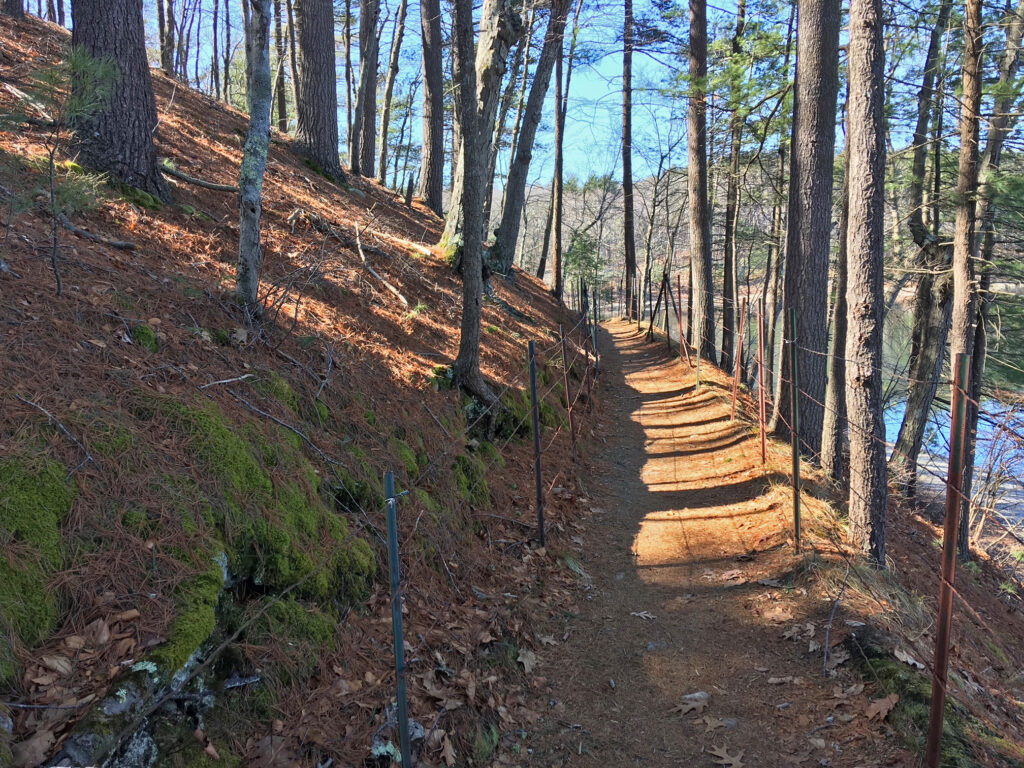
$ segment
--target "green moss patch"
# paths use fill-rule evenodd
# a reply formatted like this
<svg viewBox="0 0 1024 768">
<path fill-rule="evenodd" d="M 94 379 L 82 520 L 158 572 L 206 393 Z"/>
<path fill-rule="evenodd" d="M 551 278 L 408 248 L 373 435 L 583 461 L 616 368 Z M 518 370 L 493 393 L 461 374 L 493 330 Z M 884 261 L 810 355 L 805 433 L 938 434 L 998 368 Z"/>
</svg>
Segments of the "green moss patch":
<svg viewBox="0 0 1024 768">
<path fill-rule="evenodd" d="M 929 722 L 932 682 L 925 674 L 895 659 L 892 655 L 870 645 L 866 647 L 855 645 L 851 650 L 851 657 L 856 660 L 865 681 L 876 685 L 875 697 L 896 693 L 901 698 L 886 719 L 904 741 L 908 748 L 923 755 Z M 992 732 L 952 697 L 947 697 L 943 729 L 940 763 L 944 768 L 971 768 L 980 764 L 977 753 L 983 749 L 996 765 L 1019 766 L 1020 755 L 1001 748 L 999 736 Z"/>
<path fill-rule="evenodd" d="M 419 465 L 416 454 L 406 441 L 395 438 L 390 441 L 390 451 L 393 457 L 401 464 L 409 478 L 414 478 L 417 474 L 419 469 Z"/>
<path fill-rule="evenodd" d="M 138 345 L 154 353 L 159 350 L 159 344 L 156 333 L 149 325 L 143 324 L 137 324 L 132 329 L 132 339 Z"/>
<path fill-rule="evenodd" d="M 262 395 L 279 403 L 298 415 L 300 412 L 297 395 L 284 377 L 272 370 L 261 370 L 251 382 L 252 387 Z"/>
<path fill-rule="evenodd" d="M 482 506 L 489 505 L 490 501 L 490 491 L 486 475 L 488 466 L 476 455 L 468 454 L 456 458 L 452 468 L 456 489 L 459 497 L 474 504 Z"/>
<path fill-rule="evenodd" d="M 48 580 L 63 564 L 60 526 L 67 515 L 76 496 L 75 488 L 66 479 L 67 469 L 58 462 L 47 459 L 14 459 L 0 461 L 0 546 L 10 550 L 10 558 L 0 552 L 0 682 L 12 678 L 16 671 L 14 643 L 33 646 L 45 639 L 57 627 L 58 609 L 55 595 L 47 589 Z"/>
<path fill-rule="evenodd" d="M 171 673 L 181 668 L 212 634 L 216 625 L 216 609 L 223 582 L 223 572 L 220 564 L 214 560 L 207 571 L 187 579 L 178 586 L 175 593 L 177 614 L 170 626 L 167 642 L 155 649 L 149 658 L 165 671 Z"/>
</svg>

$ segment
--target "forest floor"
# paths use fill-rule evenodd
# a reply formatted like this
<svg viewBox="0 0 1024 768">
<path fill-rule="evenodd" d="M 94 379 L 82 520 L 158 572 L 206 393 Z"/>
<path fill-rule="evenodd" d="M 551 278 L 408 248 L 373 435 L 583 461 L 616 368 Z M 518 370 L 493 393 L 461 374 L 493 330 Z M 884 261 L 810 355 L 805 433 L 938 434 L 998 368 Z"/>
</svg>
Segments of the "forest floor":
<svg viewBox="0 0 1024 768">
<path fill-rule="evenodd" d="M 698 388 L 695 371 L 623 320 L 605 325 L 601 388 L 603 448 L 591 468 L 600 485 L 589 490 L 604 503 L 589 522 L 584 565 L 592 582 L 579 616 L 565 619 L 562 642 L 546 655 L 540 671 L 549 678 L 553 714 L 535 746 L 534 760 L 543 765 L 620 766 L 681 765 L 774 766 L 797 765 L 866 766 L 919 764 L 887 722 L 890 690 L 863 675 L 849 651 L 879 618 L 851 587 L 834 611 L 840 588 L 829 589 L 826 574 L 842 564 L 835 547 L 820 536 L 829 525 L 822 501 L 808 499 L 803 554 L 794 551 L 791 489 L 785 445 L 769 442 L 767 463 L 762 465 L 756 422 L 731 418 L 731 381 L 717 369 L 706 365 Z M 999 764 L 978 751 L 967 764 Z M 813 477 L 806 488 L 813 496 L 818 489 Z M 894 549 L 905 550 L 900 531 Z M 825 646 L 831 646 L 831 661 L 825 663 Z"/>
</svg>

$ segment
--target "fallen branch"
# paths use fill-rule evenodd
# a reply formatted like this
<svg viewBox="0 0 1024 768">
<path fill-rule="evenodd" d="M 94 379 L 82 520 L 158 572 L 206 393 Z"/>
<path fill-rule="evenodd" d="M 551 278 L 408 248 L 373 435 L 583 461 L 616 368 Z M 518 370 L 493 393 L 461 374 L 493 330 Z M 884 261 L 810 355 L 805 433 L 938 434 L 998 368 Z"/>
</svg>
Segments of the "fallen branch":
<svg viewBox="0 0 1024 768">
<path fill-rule="evenodd" d="M 65 479 L 68 480 L 73 476 L 75 472 L 87 463 L 91 463 L 98 471 L 102 471 L 98 464 L 85 447 L 68 429 L 67 427 L 43 407 L 36 403 L 20 396 L 16 394 L 16 399 L 25 404 L 35 408 L 47 416 L 49 423 L 55 426 L 72 442 L 85 454 L 85 459 L 68 473 Z"/>
<path fill-rule="evenodd" d="M 201 390 L 217 385 L 233 383 L 245 380 L 255 375 L 250 373 L 237 377 L 215 381 L 199 386 L 198 389 Z"/>
<path fill-rule="evenodd" d="M 135 250 L 136 246 L 134 242 L 125 241 L 109 240 L 82 229 L 76 226 L 69 220 L 65 214 L 61 212 L 57 215 L 62 226 L 73 233 L 92 241 L 117 249 L 124 250 Z"/>
<path fill-rule="evenodd" d="M 225 184 L 220 184 L 206 181 L 190 175 L 179 170 L 170 165 L 165 158 L 158 166 L 159 170 L 163 173 L 174 178 L 196 186 L 215 191 L 237 193 L 239 190 L 237 186 Z"/>
<path fill-rule="evenodd" d="M 367 261 L 363 248 L 358 228 L 356 228 L 356 243 L 358 252 L 362 262 L 367 271 L 381 282 L 384 286 L 387 289 L 398 298 L 402 305 L 408 307 L 410 303 L 395 286 L 390 283 L 372 268 Z"/>
</svg>

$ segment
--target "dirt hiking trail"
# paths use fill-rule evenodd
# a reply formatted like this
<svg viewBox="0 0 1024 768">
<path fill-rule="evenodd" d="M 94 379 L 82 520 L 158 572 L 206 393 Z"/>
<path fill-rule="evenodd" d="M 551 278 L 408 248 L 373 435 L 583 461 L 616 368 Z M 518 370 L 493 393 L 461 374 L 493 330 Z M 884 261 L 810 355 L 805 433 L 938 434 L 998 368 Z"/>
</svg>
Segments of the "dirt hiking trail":
<svg viewBox="0 0 1024 768">
<path fill-rule="evenodd" d="M 731 383 L 719 370 L 704 365 L 699 390 L 694 371 L 659 344 L 646 342 L 634 325 L 619 321 L 603 326 L 600 437 L 605 442 L 590 468 L 598 487 L 588 488 L 596 505 L 584 549 L 583 567 L 593 581 L 578 617 L 566 617 L 560 643 L 548 651 L 541 671 L 550 687 L 549 711 L 531 762 L 547 766 L 850 766 L 913 765 L 916 761 L 863 715 L 868 698 L 856 675 L 841 665 L 832 678 L 823 674 L 823 653 L 808 650 L 823 644 L 832 604 L 794 585 L 794 571 L 803 561 L 793 550 L 791 489 L 779 445 L 763 469 L 756 423 L 730 419 Z M 850 633 L 834 628 L 834 638 Z M 841 611 L 834 624 L 844 625 Z"/>
</svg>

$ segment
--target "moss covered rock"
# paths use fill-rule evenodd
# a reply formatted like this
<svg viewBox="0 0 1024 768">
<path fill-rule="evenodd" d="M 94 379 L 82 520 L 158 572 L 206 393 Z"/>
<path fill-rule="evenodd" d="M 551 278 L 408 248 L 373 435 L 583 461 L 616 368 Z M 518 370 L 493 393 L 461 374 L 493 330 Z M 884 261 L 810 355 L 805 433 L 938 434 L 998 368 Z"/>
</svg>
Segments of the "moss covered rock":
<svg viewBox="0 0 1024 768">
<path fill-rule="evenodd" d="M 0 556 L 0 616 L 4 617 L 0 631 L 0 682 L 12 678 L 16 671 L 14 648 L 16 643 L 33 646 L 45 639 L 56 627 L 59 616 L 56 596 L 47 588 L 49 579 L 63 564 L 60 525 L 66 517 L 76 496 L 75 487 L 68 482 L 66 468 L 58 462 L 48 459 L 11 458 L 0 461 L 0 544 L 12 557 Z"/>
</svg>

